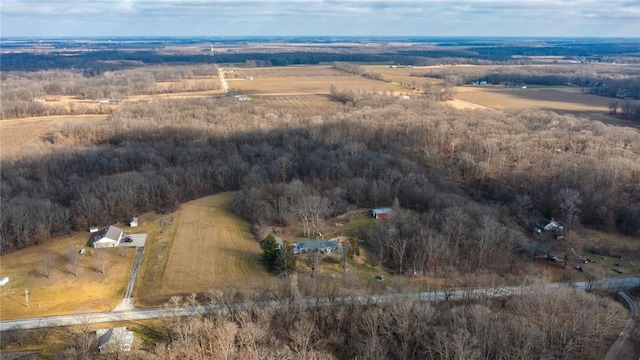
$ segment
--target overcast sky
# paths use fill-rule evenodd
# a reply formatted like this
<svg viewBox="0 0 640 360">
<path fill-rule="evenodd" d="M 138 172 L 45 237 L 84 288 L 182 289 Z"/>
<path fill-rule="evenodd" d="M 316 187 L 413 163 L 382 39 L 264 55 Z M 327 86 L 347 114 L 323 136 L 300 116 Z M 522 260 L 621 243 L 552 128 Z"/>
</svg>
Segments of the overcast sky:
<svg viewBox="0 0 640 360">
<path fill-rule="evenodd" d="M 0 0 L 2 36 L 204 36 L 308 35 L 351 36 L 528 36 L 562 37 L 587 36 L 607 37 L 611 36 L 640 37 L 640 0 L 396 0 L 390 1 L 338 0 L 255 0 L 251 1 L 233 0 Z"/>
</svg>

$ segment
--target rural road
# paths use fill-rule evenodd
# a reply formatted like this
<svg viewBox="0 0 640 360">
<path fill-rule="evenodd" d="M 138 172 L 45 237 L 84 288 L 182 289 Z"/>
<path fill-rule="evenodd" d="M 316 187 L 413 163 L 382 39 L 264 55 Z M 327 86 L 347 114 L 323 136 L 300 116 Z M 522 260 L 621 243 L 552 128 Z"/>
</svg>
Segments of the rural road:
<svg viewBox="0 0 640 360">
<path fill-rule="evenodd" d="M 215 66 L 218 72 L 218 76 L 222 85 L 224 89 L 225 94 L 228 92 L 229 88 L 228 84 L 225 78 L 224 77 L 224 73 L 222 70 L 216 63 Z"/>
<path fill-rule="evenodd" d="M 220 313 L 227 310 L 229 306 L 221 305 L 204 305 L 195 307 L 164 308 L 140 310 L 128 310 L 103 313 L 93 313 L 0 321 L 0 332 L 12 330 L 41 328 L 85 324 L 161 318 L 171 316 L 187 316 L 205 313 Z M 457 290 L 442 290 L 413 293 L 403 293 L 376 295 L 362 295 L 331 298 L 323 297 L 319 298 L 309 297 L 301 299 L 297 304 L 303 307 L 319 307 L 337 304 L 373 304 L 407 300 L 419 300 L 425 302 L 433 302 L 480 299 L 488 299 L 498 297 L 518 295 L 535 291 L 540 288 L 536 286 L 513 286 L 511 287 L 481 288 Z M 635 277 L 615 278 L 607 278 L 602 283 L 601 288 L 614 292 L 620 289 L 640 286 L 640 276 Z M 584 290 L 589 286 L 588 281 L 569 283 L 550 283 L 542 286 L 552 289 L 569 286 Z M 254 303 L 259 306 L 283 306 L 288 300 L 281 301 L 266 301 Z M 241 307 L 245 304 L 239 303 L 237 307 Z"/>
<path fill-rule="evenodd" d="M 625 301 L 630 310 L 630 315 L 624 328 L 615 343 L 611 346 L 604 359 L 605 360 L 612 360 L 619 359 L 621 355 L 625 353 L 625 346 L 626 340 L 634 324 L 634 319 L 637 315 L 637 307 L 635 303 L 624 291 L 621 290 L 617 292 L 618 297 Z"/>
</svg>

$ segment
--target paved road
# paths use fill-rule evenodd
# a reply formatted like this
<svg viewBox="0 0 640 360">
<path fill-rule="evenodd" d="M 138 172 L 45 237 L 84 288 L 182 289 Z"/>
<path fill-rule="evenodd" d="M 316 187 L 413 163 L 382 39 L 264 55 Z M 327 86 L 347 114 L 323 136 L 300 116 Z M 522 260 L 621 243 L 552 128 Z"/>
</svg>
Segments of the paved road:
<svg viewBox="0 0 640 360">
<path fill-rule="evenodd" d="M 625 349 L 625 344 L 629 334 L 634 324 L 634 320 L 638 312 L 637 307 L 634 301 L 622 290 L 616 292 L 620 299 L 625 301 L 630 310 L 630 315 L 624 328 L 616 341 L 610 348 L 605 357 L 605 360 L 613 360 L 621 358 L 620 355 L 624 354 Z"/>
<path fill-rule="evenodd" d="M 153 319 L 171 316 L 187 316 L 205 313 L 220 313 L 226 311 L 227 307 L 219 305 L 207 305 L 196 307 L 165 308 L 155 309 L 115 311 L 104 313 L 93 313 L 25 319 L 8 320 L 0 321 L 0 331 L 40 328 L 133 320 Z M 377 295 L 364 295 L 329 298 L 325 297 L 317 298 L 304 298 L 295 303 L 300 307 L 315 307 L 335 305 L 364 304 L 372 304 L 399 301 L 408 299 L 429 302 L 467 300 L 519 295 L 537 290 L 539 286 L 522 286 L 452 290 L 441 290 L 416 293 L 404 293 Z M 640 286 L 640 276 L 636 277 L 616 278 L 609 278 L 599 284 L 599 287 L 615 292 L 620 289 Z M 571 283 L 550 283 L 545 286 L 552 289 L 569 285 L 583 290 L 588 288 L 590 283 L 583 281 Z M 285 306 L 286 299 L 282 301 L 267 301 L 255 303 L 259 306 Z M 239 307 L 245 306 L 242 304 L 235 304 Z"/>
</svg>

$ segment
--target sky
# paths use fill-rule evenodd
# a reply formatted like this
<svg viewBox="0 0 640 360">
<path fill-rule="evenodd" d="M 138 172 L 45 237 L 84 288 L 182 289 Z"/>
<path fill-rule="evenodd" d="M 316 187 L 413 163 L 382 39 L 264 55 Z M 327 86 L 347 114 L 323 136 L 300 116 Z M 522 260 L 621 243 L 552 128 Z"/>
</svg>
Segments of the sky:
<svg viewBox="0 0 640 360">
<path fill-rule="evenodd" d="M 0 0 L 0 28 L 2 37 L 159 36 L 405 36 L 478 36 L 555 37 L 640 37 L 640 0 L 370 0 L 155 0 Z"/>
</svg>

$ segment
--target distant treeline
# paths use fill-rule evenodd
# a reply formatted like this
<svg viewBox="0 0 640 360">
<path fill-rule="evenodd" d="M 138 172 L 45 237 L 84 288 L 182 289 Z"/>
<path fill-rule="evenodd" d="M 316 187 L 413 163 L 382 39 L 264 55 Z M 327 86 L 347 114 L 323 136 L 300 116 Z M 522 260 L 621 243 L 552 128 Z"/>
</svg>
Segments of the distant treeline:
<svg viewBox="0 0 640 360">
<path fill-rule="evenodd" d="M 252 53 L 219 54 L 211 55 L 164 54 L 153 51 L 97 51 L 93 52 L 85 52 L 72 55 L 61 53 L 38 54 L 24 53 L 10 53 L 2 55 L 2 71 L 34 71 L 71 68 L 82 69 L 85 76 L 95 76 L 110 71 L 151 64 L 189 64 L 242 63 L 253 60 L 260 66 L 278 66 L 327 63 L 335 61 L 350 62 L 387 62 L 417 64 L 423 60 L 419 57 L 390 54 L 345 54 L 318 52 Z"/>
<path fill-rule="evenodd" d="M 67 52 L 52 52 L 44 54 L 26 53 L 6 53 L 2 55 L 2 71 L 33 71 L 63 69 L 82 69 L 84 76 L 96 76 L 105 72 L 152 64 L 197 64 L 228 63 L 244 63 L 252 60 L 259 66 L 278 66 L 340 62 L 385 63 L 394 63 L 412 65 L 452 64 L 471 63 L 521 63 L 527 59 L 513 59 L 512 55 L 532 56 L 557 55 L 571 57 L 588 57 L 595 60 L 615 59 L 613 57 L 599 56 L 597 54 L 623 55 L 640 51 L 638 44 L 601 44 L 592 51 L 587 45 L 575 48 L 566 46 L 550 47 L 474 47 L 455 49 L 445 47 L 428 50 L 407 50 L 391 51 L 387 48 L 381 53 L 362 52 L 307 52 L 237 53 L 193 54 L 165 53 L 154 50 L 102 50 L 71 53 Z"/>
</svg>

